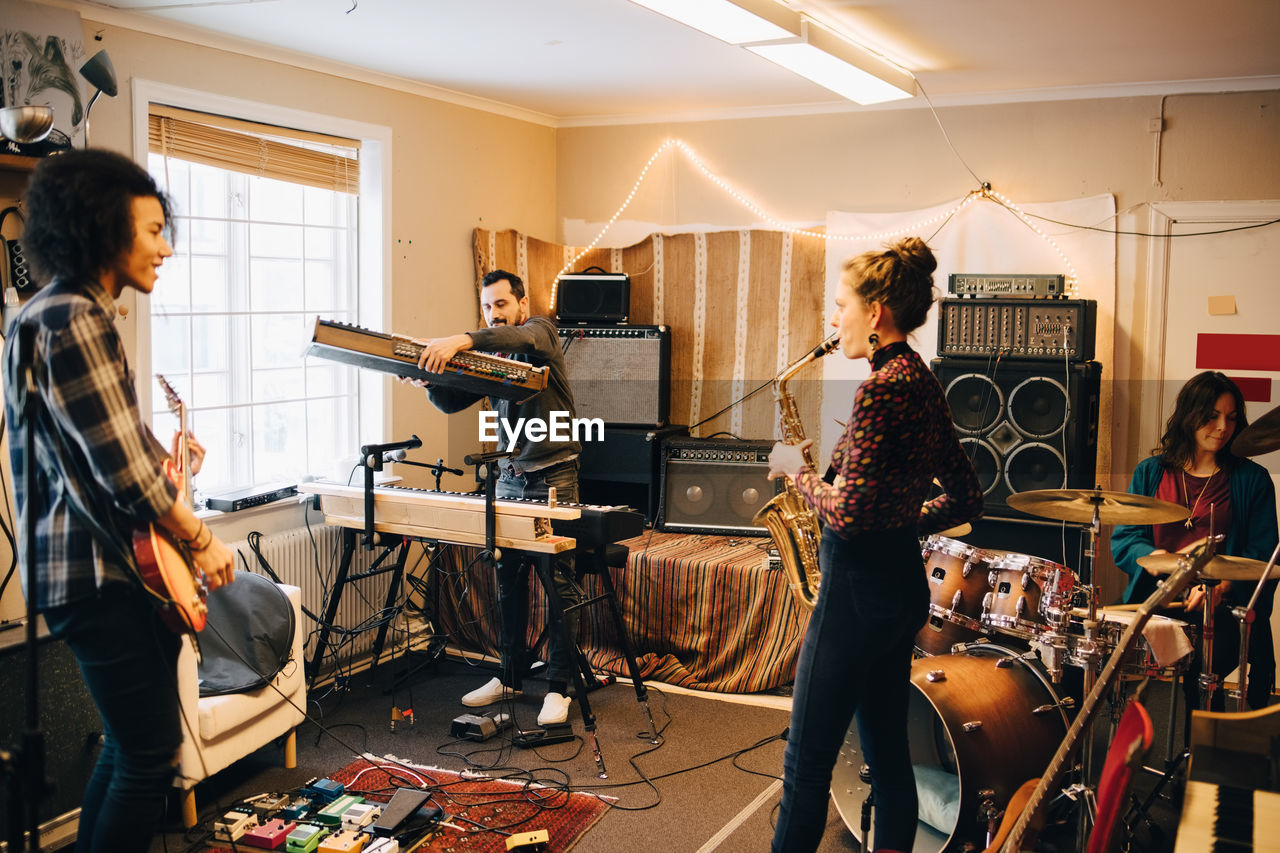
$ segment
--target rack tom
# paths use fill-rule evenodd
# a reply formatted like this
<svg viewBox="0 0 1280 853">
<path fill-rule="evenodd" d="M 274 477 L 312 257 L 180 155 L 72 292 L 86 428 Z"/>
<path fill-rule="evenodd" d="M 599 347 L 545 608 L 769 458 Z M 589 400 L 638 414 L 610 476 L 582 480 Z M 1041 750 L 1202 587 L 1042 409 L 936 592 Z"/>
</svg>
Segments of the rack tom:
<svg viewBox="0 0 1280 853">
<path fill-rule="evenodd" d="M 935 533 L 925 541 L 922 551 L 930 593 L 929 617 L 924 627 L 918 632 L 915 642 L 916 649 L 925 656 L 948 654 L 954 644 L 974 642 L 986 633 L 981 621 L 984 597 L 988 589 L 989 568 L 986 553 L 980 549 Z"/>
<path fill-rule="evenodd" d="M 984 598 L 980 621 L 988 629 L 1029 640 L 1046 631 L 1064 631 L 1070 620 L 1075 581 L 1074 573 L 1067 567 L 1039 557 L 1013 552 L 988 552 L 990 563 L 988 579 L 989 589 Z"/>
</svg>

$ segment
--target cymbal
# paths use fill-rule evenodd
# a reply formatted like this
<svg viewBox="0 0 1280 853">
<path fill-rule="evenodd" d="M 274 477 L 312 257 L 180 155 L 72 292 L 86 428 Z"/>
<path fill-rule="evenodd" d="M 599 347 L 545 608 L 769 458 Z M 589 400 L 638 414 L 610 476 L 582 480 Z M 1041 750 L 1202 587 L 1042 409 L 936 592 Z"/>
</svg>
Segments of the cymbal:
<svg viewBox="0 0 1280 853">
<path fill-rule="evenodd" d="M 1233 581 L 1258 581 L 1266 567 L 1266 562 L 1254 559 L 1224 555 L 1215 555 L 1200 569 L 1199 576 L 1203 578 Z M 1138 558 L 1138 564 L 1154 573 L 1164 575 L 1170 574 L 1177 569 L 1179 561 L 1187 555 L 1175 554 L 1153 554 Z M 1280 577 L 1273 568 L 1273 576 Z"/>
<path fill-rule="evenodd" d="M 1116 491 L 1063 489 L 1059 490 L 1039 490 L 1016 493 L 1007 497 L 1007 503 L 1014 508 L 1032 515 L 1058 520 L 1091 524 L 1096 507 L 1101 524 L 1156 524 L 1185 519 L 1191 513 L 1183 506 L 1153 498 Z"/>
<path fill-rule="evenodd" d="M 1249 457 L 1256 456 L 1280 449 L 1280 406 L 1278 406 L 1249 425 L 1237 436 L 1232 444 L 1232 453 L 1238 456 Z"/>
<path fill-rule="evenodd" d="M 972 532 L 972 525 L 967 522 L 960 525 L 941 531 L 937 535 L 949 538 L 958 538 L 967 535 Z"/>
</svg>

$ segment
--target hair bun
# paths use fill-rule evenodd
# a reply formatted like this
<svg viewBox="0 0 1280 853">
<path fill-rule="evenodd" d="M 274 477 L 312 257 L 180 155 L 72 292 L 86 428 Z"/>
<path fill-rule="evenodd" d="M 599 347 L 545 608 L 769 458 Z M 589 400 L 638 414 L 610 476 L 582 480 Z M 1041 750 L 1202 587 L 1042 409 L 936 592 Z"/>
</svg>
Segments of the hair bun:
<svg viewBox="0 0 1280 853">
<path fill-rule="evenodd" d="M 937 264 L 936 258 L 926 243 L 918 237 L 911 236 L 905 238 L 890 246 L 889 250 L 896 256 L 899 261 L 912 267 L 926 275 L 930 275 L 936 270 Z"/>
</svg>

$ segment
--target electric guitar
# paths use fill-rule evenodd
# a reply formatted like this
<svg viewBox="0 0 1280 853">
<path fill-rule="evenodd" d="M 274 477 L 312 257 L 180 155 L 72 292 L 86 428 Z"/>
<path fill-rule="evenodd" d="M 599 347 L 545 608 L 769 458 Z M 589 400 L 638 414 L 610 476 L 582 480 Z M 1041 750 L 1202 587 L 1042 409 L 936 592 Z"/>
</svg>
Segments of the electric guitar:
<svg viewBox="0 0 1280 853">
<path fill-rule="evenodd" d="M 207 622 L 207 589 L 202 575 L 194 568 L 188 547 L 159 525 L 150 524 L 134 526 L 132 544 L 140 576 L 149 592 L 161 600 L 162 617 L 169 628 L 179 634 L 200 632 Z M 166 460 L 164 467 L 167 475 L 179 490 L 179 499 L 191 506 L 191 486 L 188 467 L 189 455 L 185 404 L 164 377 L 157 373 L 156 378 L 164 392 L 170 410 L 179 418 L 178 458 Z"/>
<path fill-rule="evenodd" d="M 1210 557 L 1209 549 L 1201 546 L 1187 562 L 1183 562 L 1138 608 L 1132 621 L 1124 632 L 1089 694 L 1085 698 L 1073 723 L 1042 777 L 1026 781 L 1012 796 L 999 829 L 984 853 L 1013 853 L 1032 848 L 1041 822 L 1039 812 L 1049 792 L 1056 786 L 1066 764 L 1073 754 L 1083 732 L 1091 722 L 1101 699 L 1112 686 L 1125 655 L 1135 646 L 1138 636 L 1154 611 L 1181 592 L 1198 573 L 1201 567 Z"/>
</svg>

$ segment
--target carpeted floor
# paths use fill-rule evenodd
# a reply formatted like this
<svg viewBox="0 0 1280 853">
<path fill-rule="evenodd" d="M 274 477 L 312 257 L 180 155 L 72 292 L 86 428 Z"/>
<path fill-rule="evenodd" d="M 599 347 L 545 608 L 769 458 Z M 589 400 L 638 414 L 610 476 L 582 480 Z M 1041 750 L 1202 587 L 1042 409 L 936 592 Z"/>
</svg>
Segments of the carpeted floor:
<svg viewBox="0 0 1280 853">
<path fill-rule="evenodd" d="M 776 707 L 743 704 L 731 696 L 715 698 L 650 687 L 649 704 L 661 735 L 659 744 L 649 744 L 646 720 L 630 684 L 617 683 L 589 694 L 608 778 L 600 778 L 590 748 L 581 740 L 535 749 L 518 749 L 499 736 L 482 743 L 451 739 L 450 722 L 465 710 L 457 698 L 492 677 L 493 671 L 450 658 L 419 672 L 393 692 L 388 688 L 415 660 L 384 665 L 375 676 L 355 675 L 343 691 L 314 694 L 309 710 L 316 722 L 305 722 L 299 732 L 297 770 L 283 770 L 281 749 L 266 747 L 196 788 L 201 819 L 210 820 L 249 795 L 293 790 L 313 777 L 335 773 L 364 754 L 397 756 L 414 764 L 456 771 L 479 770 L 493 776 L 520 773 L 561 789 L 588 792 L 608 799 L 609 809 L 575 842 L 574 853 L 602 851 L 682 853 L 768 850 L 779 794 L 784 731 L 789 715 L 775 696 L 759 699 Z M 1160 799 L 1136 826 L 1133 849 L 1155 853 L 1172 850 L 1178 808 Z M 1054 812 L 1062 821 L 1046 832 L 1039 849 L 1074 850 L 1074 821 L 1067 798 L 1060 798 Z M 1158 732 L 1148 765 L 1163 765 L 1167 686 L 1154 683 L 1146 699 Z M 528 692 L 507 706 L 519 729 L 533 729 L 545 684 L 535 679 L 527 683 Z M 820 848 L 823 853 L 861 849 L 833 804 L 829 806 L 827 831 Z M 203 850 L 202 832 L 182 833 L 175 805 L 168 833 L 156 839 L 152 851 Z M 502 833 L 488 831 L 459 838 L 454 851 L 489 850 Z M 505 831 L 550 829 L 549 821 L 534 810 L 528 820 Z M 391 725 L 392 707 L 413 709 L 414 724 Z M 1141 797 L 1159 780 L 1144 772 L 1135 783 Z M 584 733 L 576 702 L 569 716 L 577 735 Z"/>
</svg>

